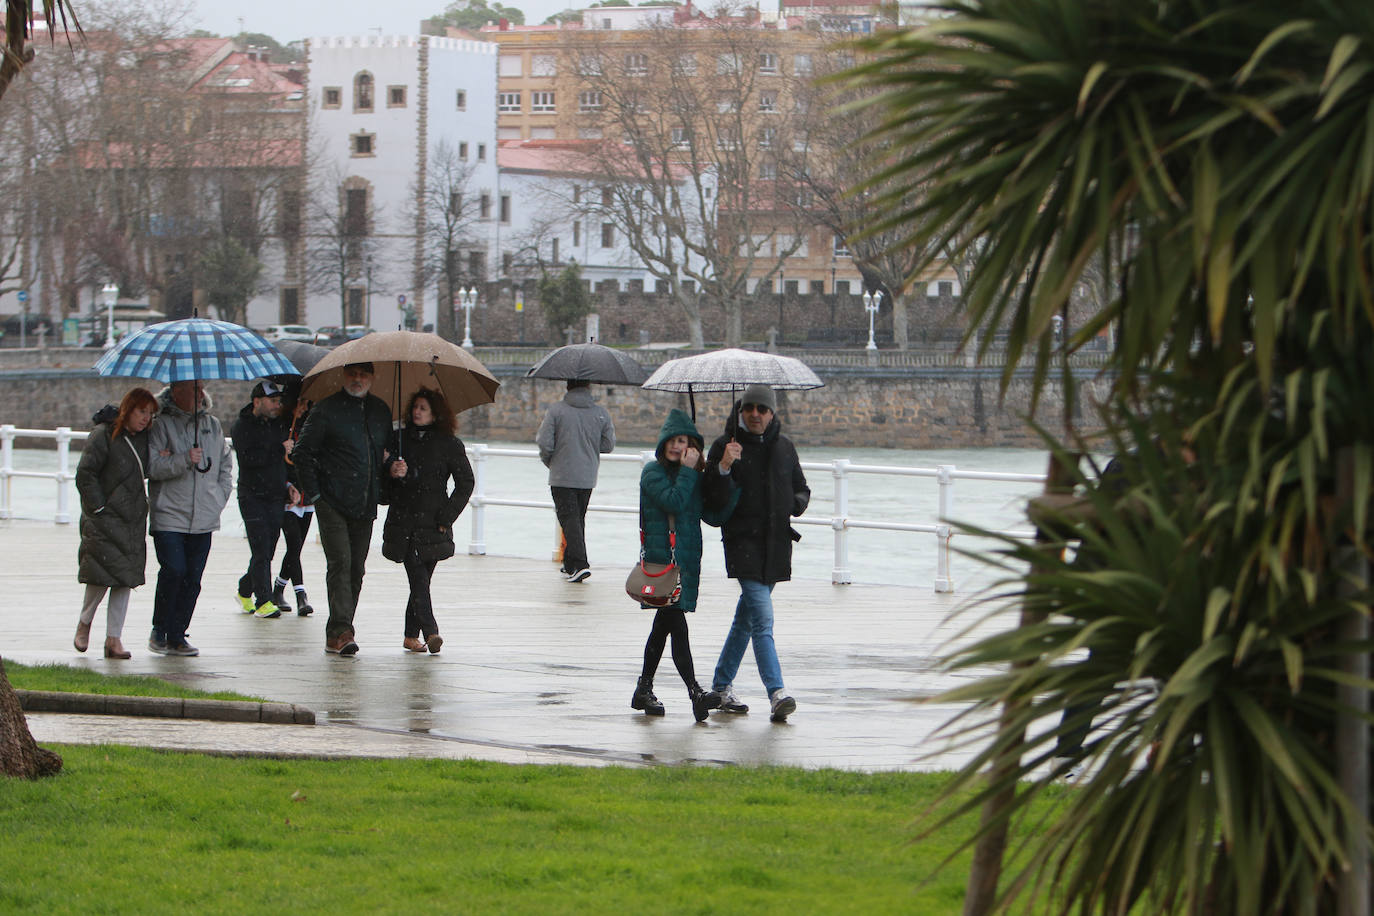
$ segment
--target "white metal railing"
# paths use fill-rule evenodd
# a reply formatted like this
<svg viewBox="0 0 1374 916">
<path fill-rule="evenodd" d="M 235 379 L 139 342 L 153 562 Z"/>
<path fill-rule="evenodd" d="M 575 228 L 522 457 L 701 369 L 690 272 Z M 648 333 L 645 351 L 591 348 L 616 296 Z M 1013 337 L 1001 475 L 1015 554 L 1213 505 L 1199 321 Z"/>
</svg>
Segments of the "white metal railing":
<svg viewBox="0 0 1374 916">
<path fill-rule="evenodd" d="M 856 530 L 890 531 L 934 535 L 936 545 L 936 573 L 933 585 L 936 592 L 954 591 L 950 560 L 952 527 L 942 520 L 952 518 L 957 480 L 1041 483 L 1046 479 L 1042 474 L 961 470 L 952 464 L 927 468 L 856 464 L 841 457 L 828 462 L 801 462 L 804 471 L 829 473 L 833 487 L 833 506 L 830 518 L 801 517 L 792 519 L 795 525 L 830 528 L 833 532 L 832 583 L 847 584 L 853 582 L 849 561 L 849 533 Z M 70 459 L 70 442 L 84 440 L 89 433 L 64 427 L 53 430 L 22 429 L 8 424 L 0 426 L 0 519 L 13 518 L 13 480 L 17 478 L 45 479 L 55 481 L 57 510 L 53 520 L 59 524 L 71 523 L 69 482 L 74 479 Z M 938 489 L 936 520 L 929 523 L 905 522 L 850 518 L 850 480 L 859 476 L 935 479 Z M 472 529 L 468 554 L 486 555 L 486 513 L 489 506 L 553 510 L 552 500 L 510 498 L 487 492 L 488 463 L 493 457 L 538 461 L 538 450 L 473 444 L 467 448 L 476 481 L 469 505 Z M 15 470 L 12 449 L 16 437 L 52 440 L 56 442 L 57 471 Z M 603 461 L 644 464 L 654 459 L 652 449 L 636 453 L 623 452 L 604 455 Z M 589 505 L 590 513 L 638 514 L 638 505 Z M 1004 529 L 995 533 L 1018 538 L 1032 538 L 1032 531 Z"/>
<path fill-rule="evenodd" d="M 847 459 L 836 459 L 830 462 L 802 462 L 802 470 L 830 472 L 833 482 L 833 514 L 828 518 L 801 517 L 791 520 L 797 525 L 829 528 L 833 530 L 832 584 L 848 584 L 853 581 L 848 556 L 850 531 L 861 529 L 931 534 L 936 538 L 937 561 L 934 588 L 937 592 L 954 592 L 950 560 L 952 527 L 942 522 L 923 524 L 849 518 L 849 482 L 853 475 L 876 475 L 935 479 L 938 486 L 938 519 L 949 518 L 954 505 L 955 480 L 1043 483 L 1045 475 L 1002 472 L 962 471 L 953 465 L 919 468 L 854 464 Z M 486 491 L 486 462 L 493 457 L 538 460 L 538 450 L 488 446 L 477 444 L 467 449 L 476 481 L 469 505 L 472 522 L 472 533 L 468 550 L 471 555 L 486 555 L 485 515 L 487 506 L 551 509 L 552 500 L 517 500 L 488 495 Z M 646 463 L 654 459 L 653 450 L 644 450 L 638 455 L 606 454 L 601 460 Z M 590 505 L 588 512 L 638 514 L 638 506 Z M 1034 536 L 1030 530 L 997 530 L 998 534 L 1028 539 Z"/>
</svg>

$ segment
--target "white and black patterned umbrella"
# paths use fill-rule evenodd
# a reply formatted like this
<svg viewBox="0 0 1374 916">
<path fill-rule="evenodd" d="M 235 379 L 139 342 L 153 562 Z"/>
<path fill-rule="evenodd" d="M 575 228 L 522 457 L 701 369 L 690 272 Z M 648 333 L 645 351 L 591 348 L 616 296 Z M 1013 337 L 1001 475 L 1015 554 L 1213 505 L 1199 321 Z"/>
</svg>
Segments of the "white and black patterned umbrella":
<svg viewBox="0 0 1374 916">
<path fill-rule="evenodd" d="M 798 359 L 777 354 L 731 348 L 669 360 L 654 371 L 641 387 L 648 389 L 688 393 L 695 420 L 695 392 L 732 392 L 742 388 L 759 383 L 780 390 L 804 390 L 823 387 L 824 383 L 813 371 Z"/>
</svg>

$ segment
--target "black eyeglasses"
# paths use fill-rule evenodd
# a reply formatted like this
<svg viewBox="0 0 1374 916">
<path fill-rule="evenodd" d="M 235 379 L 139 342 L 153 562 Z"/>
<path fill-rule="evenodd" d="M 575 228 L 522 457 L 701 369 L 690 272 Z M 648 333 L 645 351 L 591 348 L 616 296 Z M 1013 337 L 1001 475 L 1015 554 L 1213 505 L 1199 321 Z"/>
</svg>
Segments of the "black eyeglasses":
<svg viewBox="0 0 1374 916">
<path fill-rule="evenodd" d="M 762 414 L 771 412 L 771 408 L 764 405 L 756 404 L 742 404 L 740 409 L 741 413 L 746 412 L 754 412 Z"/>
</svg>

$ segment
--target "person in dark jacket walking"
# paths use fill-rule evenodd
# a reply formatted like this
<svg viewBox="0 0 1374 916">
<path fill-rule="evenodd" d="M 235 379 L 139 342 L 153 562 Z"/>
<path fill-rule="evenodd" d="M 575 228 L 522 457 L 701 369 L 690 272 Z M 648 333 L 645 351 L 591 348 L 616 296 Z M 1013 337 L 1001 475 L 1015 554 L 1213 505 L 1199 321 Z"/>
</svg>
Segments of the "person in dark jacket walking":
<svg viewBox="0 0 1374 916">
<path fill-rule="evenodd" d="M 407 424 L 393 435 L 387 448 L 389 454 L 382 495 L 389 506 L 383 530 L 383 556 L 404 566 L 411 588 L 404 618 L 403 647 L 410 651 L 437 654 L 443 644 L 433 612 L 430 585 L 437 563 L 455 554 L 452 526 L 467 504 L 476 482 L 462 442 L 456 435 L 458 419 L 439 392 L 422 388 L 412 396 L 406 409 Z"/>
<path fill-rule="evenodd" d="M 793 443 L 781 433 L 774 391 L 766 385 L 749 385 L 727 423 L 725 433 L 713 443 L 707 459 L 704 486 L 706 505 L 722 505 L 732 490 L 738 490 L 738 504 L 722 529 L 727 575 L 737 580 L 742 594 L 713 676 L 712 692 L 720 698 L 721 711 L 743 713 L 749 708 L 733 694 L 732 683 L 747 647 L 752 641 L 758 670 L 770 700 L 770 719 L 781 723 L 796 709 L 795 700 L 786 693 L 773 637 L 773 607 L 771 595 L 775 583 L 790 580 L 792 542 L 801 538 L 790 526 L 790 517 L 802 515 L 809 503 L 810 492 Z"/>
<path fill-rule="evenodd" d="M 326 584 L 329 608 L 325 652 L 350 657 L 358 652 L 353 626 L 379 500 L 385 449 L 391 430 L 391 411 L 383 400 L 369 393 L 375 374 L 372 362 L 345 365 L 343 389 L 319 402 L 313 407 L 292 452 L 299 490 L 305 503 L 315 505 L 321 542 L 326 559 Z"/>
<path fill-rule="evenodd" d="M 641 472 L 639 509 L 643 560 L 654 564 L 675 561 L 679 569 L 680 594 L 675 602 L 657 610 L 645 647 L 642 670 L 630 706 L 659 717 L 666 711 L 653 692 L 653 680 L 670 636 L 674 665 L 687 688 L 695 719 L 702 722 L 719 703 L 719 696 L 705 692 L 697 682 L 685 614 L 696 610 L 702 551 L 701 521 L 717 526 L 729 517 L 739 493 L 731 493 L 723 507 L 709 512 L 703 510 L 701 482 L 703 439 L 691 419 L 682 410 L 672 409 L 660 430 L 654 461 L 645 465 Z"/>
<path fill-rule="evenodd" d="M 281 416 L 283 390 L 271 381 L 260 381 L 253 387 L 250 403 L 243 407 L 230 432 L 239 469 L 237 495 L 251 554 L 248 569 L 238 582 L 237 599 L 243 611 L 264 619 L 280 617 L 282 609 L 273 601 L 272 560 L 281 531 L 284 504 L 289 501 L 294 490 L 287 481 L 286 457 L 291 451 L 289 427 Z"/>
<path fill-rule="evenodd" d="M 286 591 L 287 586 L 293 587 L 297 615 L 303 617 L 313 614 L 304 584 L 301 555 L 314 515 L 314 506 L 304 503 L 299 493 L 293 460 L 288 452 L 286 460 L 290 496 L 282 514 L 281 528 L 285 549 L 278 574 L 274 584 L 273 603 L 284 611 L 288 606 Z M 292 415 L 289 436 L 290 441 L 294 443 L 309 411 L 310 402 L 299 398 L 299 381 L 294 386 L 288 382 L 283 399 L 283 411 Z"/>
<path fill-rule="evenodd" d="M 120 641 L 132 590 L 145 582 L 148 501 L 145 481 L 148 464 L 148 429 L 157 411 L 157 401 L 149 390 L 137 386 L 125 394 L 117 410 L 107 405 L 93 417 L 94 426 L 82 452 L 75 477 L 81 505 L 78 581 L 87 586 L 73 643 L 78 652 L 86 652 L 95 614 L 102 599 L 109 593 L 104 657 L 127 660 L 131 655 Z"/>
</svg>

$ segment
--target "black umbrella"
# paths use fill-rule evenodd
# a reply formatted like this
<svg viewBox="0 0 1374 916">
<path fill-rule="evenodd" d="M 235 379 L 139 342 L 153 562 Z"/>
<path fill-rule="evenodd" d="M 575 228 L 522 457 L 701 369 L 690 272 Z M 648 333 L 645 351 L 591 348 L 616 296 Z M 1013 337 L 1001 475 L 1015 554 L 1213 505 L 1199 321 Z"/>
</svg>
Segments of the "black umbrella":
<svg viewBox="0 0 1374 916">
<path fill-rule="evenodd" d="M 273 346 L 287 358 L 299 371 L 302 376 L 311 370 L 319 361 L 332 352 L 329 348 L 319 346 L 301 341 L 289 340 L 278 340 L 273 342 Z"/>
<path fill-rule="evenodd" d="M 566 381 L 573 380 L 612 385 L 618 384 L 641 385 L 649 375 L 640 364 L 624 352 L 597 343 L 583 343 L 558 348 L 536 363 L 527 373 L 527 377 Z"/>
</svg>

